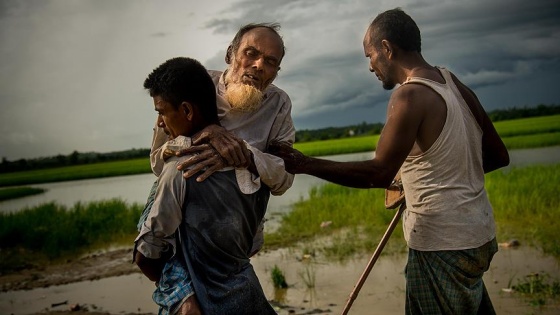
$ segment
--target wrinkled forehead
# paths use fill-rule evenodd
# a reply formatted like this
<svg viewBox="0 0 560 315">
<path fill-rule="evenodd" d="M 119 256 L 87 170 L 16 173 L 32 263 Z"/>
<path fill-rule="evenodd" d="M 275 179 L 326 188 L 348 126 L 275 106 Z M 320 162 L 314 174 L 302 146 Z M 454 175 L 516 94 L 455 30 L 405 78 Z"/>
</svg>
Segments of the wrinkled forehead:
<svg viewBox="0 0 560 315">
<path fill-rule="evenodd" d="M 249 31 L 242 36 L 240 43 L 239 50 L 243 50 L 249 48 L 247 47 L 252 47 L 257 49 L 261 52 L 267 55 L 273 56 L 280 60 L 282 59 L 284 46 L 282 40 L 278 34 L 271 30 L 267 28 L 263 27 L 259 27 Z"/>
</svg>

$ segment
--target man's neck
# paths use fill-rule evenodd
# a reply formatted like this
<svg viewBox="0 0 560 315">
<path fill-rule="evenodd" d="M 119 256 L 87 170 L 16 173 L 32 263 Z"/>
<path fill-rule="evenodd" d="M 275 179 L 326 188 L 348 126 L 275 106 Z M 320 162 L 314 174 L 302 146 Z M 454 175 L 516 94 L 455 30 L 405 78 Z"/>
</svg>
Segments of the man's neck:
<svg viewBox="0 0 560 315">
<path fill-rule="evenodd" d="M 443 79 L 440 74 L 437 68 L 427 63 L 424 59 L 421 54 L 414 52 L 416 53 L 409 53 L 403 58 L 400 63 L 401 75 L 399 76 L 399 80 L 401 84 L 411 77 L 420 77 L 432 80 L 443 83 Z"/>
</svg>

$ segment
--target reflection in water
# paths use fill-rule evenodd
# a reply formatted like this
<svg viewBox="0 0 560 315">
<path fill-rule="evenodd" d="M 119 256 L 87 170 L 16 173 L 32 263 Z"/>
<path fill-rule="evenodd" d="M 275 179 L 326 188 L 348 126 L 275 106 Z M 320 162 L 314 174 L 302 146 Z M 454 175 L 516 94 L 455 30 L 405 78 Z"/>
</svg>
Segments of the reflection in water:
<svg viewBox="0 0 560 315">
<path fill-rule="evenodd" d="M 308 302 L 308 307 L 317 307 L 316 278 L 316 274 L 315 263 L 309 255 L 303 255 L 304 259 L 302 261 L 302 268 L 298 272 L 299 277 L 303 283 L 305 289 L 304 296 L 304 301 L 307 300 Z"/>
<path fill-rule="evenodd" d="M 275 286 L 274 291 L 274 301 L 275 301 L 281 304 L 286 304 L 287 302 L 287 294 L 288 288 L 276 288 Z"/>
</svg>

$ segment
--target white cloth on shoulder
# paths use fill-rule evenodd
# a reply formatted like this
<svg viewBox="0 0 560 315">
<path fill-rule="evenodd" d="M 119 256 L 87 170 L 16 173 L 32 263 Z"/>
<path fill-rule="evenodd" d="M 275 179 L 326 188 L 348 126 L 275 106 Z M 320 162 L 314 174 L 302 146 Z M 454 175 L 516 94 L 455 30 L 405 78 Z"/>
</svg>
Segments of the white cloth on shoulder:
<svg viewBox="0 0 560 315">
<path fill-rule="evenodd" d="M 235 172 L 237 181 L 240 189 L 243 194 L 250 194 L 254 193 L 259 190 L 261 185 L 259 177 L 254 175 L 247 169 L 239 168 L 235 168 Z M 156 155 L 156 159 L 161 159 L 155 163 L 162 166 L 164 162 L 164 153 L 167 149 L 177 151 L 188 148 L 192 146 L 192 142 L 191 137 L 179 136 L 174 139 L 169 140 L 162 145 L 159 154 Z M 234 167 L 227 167 L 220 170 L 221 171 L 232 170 Z"/>
</svg>

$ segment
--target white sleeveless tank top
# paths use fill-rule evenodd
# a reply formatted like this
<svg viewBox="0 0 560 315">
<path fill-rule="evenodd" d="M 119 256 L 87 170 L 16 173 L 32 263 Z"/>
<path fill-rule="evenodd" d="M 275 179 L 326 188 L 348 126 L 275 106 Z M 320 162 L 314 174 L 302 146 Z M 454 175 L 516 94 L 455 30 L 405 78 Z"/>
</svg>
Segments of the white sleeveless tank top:
<svg viewBox="0 0 560 315">
<path fill-rule="evenodd" d="M 444 126 L 438 138 L 428 150 L 420 155 L 407 157 L 401 168 L 401 175 L 405 193 L 407 208 L 403 215 L 403 223 L 404 235 L 409 247 L 416 250 L 428 251 L 443 250 L 459 250 L 480 247 L 495 237 L 495 226 L 492 209 L 484 187 L 484 174 L 482 162 L 482 131 L 451 77 L 450 73 L 444 68 L 438 68 L 445 79 L 445 84 L 418 77 L 410 77 L 402 85 L 413 83 L 422 84 L 431 88 L 443 98 L 447 107 L 447 114 Z"/>
</svg>

